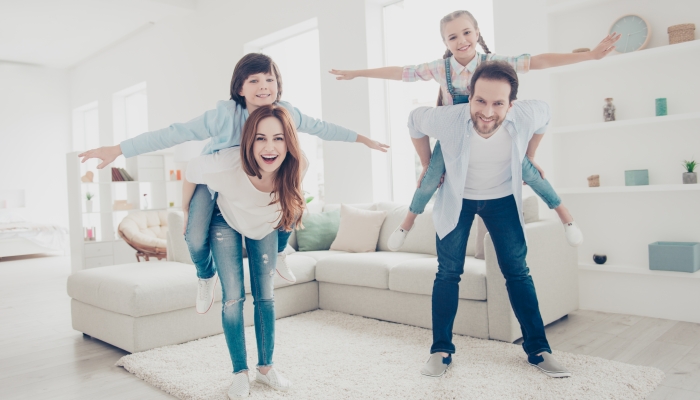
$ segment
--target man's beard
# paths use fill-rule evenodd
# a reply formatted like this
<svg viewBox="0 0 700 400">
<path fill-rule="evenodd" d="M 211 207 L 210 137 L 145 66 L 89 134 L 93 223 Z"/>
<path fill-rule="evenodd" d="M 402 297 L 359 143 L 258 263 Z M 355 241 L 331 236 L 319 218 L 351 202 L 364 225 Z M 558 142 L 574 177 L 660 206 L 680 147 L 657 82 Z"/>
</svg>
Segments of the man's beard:
<svg viewBox="0 0 700 400">
<path fill-rule="evenodd" d="M 494 120 L 494 124 L 492 128 L 487 131 L 483 131 L 479 126 L 480 123 L 483 124 L 483 121 L 481 121 L 480 117 L 483 117 L 483 114 L 477 112 L 472 115 L 472 121 L 474 121 L 474 127 L 476 131 L 482 135 L 488 135 L 494 132 L 499 128 L 502 123 L 503 119 L 498 119 L 498 115 L 494 114 L 493 118 Z"/>
</svg>

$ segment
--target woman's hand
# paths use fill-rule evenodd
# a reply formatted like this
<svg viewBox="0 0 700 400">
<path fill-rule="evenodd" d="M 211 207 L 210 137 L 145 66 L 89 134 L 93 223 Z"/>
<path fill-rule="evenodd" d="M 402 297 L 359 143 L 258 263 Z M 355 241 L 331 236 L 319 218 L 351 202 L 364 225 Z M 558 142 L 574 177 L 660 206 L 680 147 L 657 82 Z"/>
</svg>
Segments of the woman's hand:
<svg viewBox="0 0 700 400">
<path fill-rule="evenodd" d="M 377 150 L 383 152 L 387 152 L 387 148 L 391 147 L 378 141 L 373 140 L 363 135 L 358 134 L 356 141 L 356 142 L 361 143 L 365 145 L 371 149 Z"/>
<path fill-rule="evenodd" d="M 357 72 L 358 71 L 348 70 L 340 70 L 332 69 L 328 72 L 335 75 L 336 75 L 336 80 L 351 80 L 359 76 Z"/>
<path fill-rule="evenodd" d="M 621 35 L 613 33 L 606 36 L 595 48 L 590 51 L 590 55 L 592 59 L 597 60 L 601 59 L 615 49 L 615 43 L 620 39 Z"/>
<path fill-rule="evenodd" d="M 82 157 L 81 163 L 83 163 L 90 159 L 95 158 L 102 160 L 102 162 L 96 168 L 101 169 L 113 162 L 118 156 L 123 155 L 119 144 L 112 146 L 107 146 L 94 149 L 86 151 L 77 156 Z"/>
</svg>

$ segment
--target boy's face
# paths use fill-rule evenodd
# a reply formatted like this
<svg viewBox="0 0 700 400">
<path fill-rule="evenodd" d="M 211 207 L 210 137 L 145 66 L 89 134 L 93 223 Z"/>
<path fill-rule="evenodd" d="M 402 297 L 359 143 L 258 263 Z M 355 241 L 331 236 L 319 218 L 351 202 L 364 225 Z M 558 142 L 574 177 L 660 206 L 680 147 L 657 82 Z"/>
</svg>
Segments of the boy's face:
<svg viewBox="0 0 700 400">
<path fill-rule="evenodd" d="M 483 135 L 488 135 L 496 131 L 501 125 L 507 113 L 511 109 L 512 104 L 509 100 L 511 90 L 511 86 L 508 82 L 501 80 L 478 79 L 472 91 L 470 99 L 470 110 L 472 121 L 477 132 Z"/>
<path fill-rule="evenodd" d="M 245 98 L 247 110 L 251 113 L 261 106 L 273 104 L 276 101 L 278 92 L 278 86 L 277 81 L 274 75 L 270 73 L 257 73 L 247 77 L 242 86 L 239 95 Z"/>
</svg>

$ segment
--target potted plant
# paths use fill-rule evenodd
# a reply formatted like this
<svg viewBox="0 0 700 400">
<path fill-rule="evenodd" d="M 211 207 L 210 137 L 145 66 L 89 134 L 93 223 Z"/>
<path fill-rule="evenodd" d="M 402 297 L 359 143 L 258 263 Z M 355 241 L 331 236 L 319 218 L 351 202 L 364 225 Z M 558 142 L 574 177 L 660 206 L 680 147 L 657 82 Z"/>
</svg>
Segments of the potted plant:
<svg viewBox="0 0 700 400">
<path fill-rule="evenodd" d="M 694 160 L 684 160 L 683 165 L 687 172 L 683 172 L 683 184 L 697 184 L 697 174 L 694 170 L 697 164 Z"/>
<path fill-rule="evenodd" d="M 93 206 L 92 200 L 95 196 L 95 195 L 89 192 L 86 192 L 86 212 L 88 212 L 88 213 L 92 212 L 92 204 Z"/>
</svg>

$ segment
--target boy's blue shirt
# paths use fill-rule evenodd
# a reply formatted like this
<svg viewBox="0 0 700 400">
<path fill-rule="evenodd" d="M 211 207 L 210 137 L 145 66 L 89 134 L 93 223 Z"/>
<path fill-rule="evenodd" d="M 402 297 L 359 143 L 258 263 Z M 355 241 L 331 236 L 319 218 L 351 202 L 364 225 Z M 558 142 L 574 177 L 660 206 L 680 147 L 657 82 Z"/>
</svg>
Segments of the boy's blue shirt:
<svg viewBox="0 0 700 400">
<path fill-rule="evenodd" d="M 184 123 L 175 123 L 166 128 L 141 134 L 133 138 L 122 141 L 120 147 L 123 154 L 127 158 L 154 151 L 165 149 L 187 141 L 212 139 L 203 149 L 202 154 L 209 154 L 222 149 L 240 145 L 243 126 L 249 115 L 249 111 L 232 100 L 218 101 L 215 109 L 207 111 L 202 115 Z M 353 142 L 357 141 L 357 133 L 353 131 L 334 124 L 310 117 L 302 113 L 288 102 L 281 101 L 276 103 L 287 109 L 292 115 L 298 131 L 317 136 L 323 140 Z"/>
</svg>

